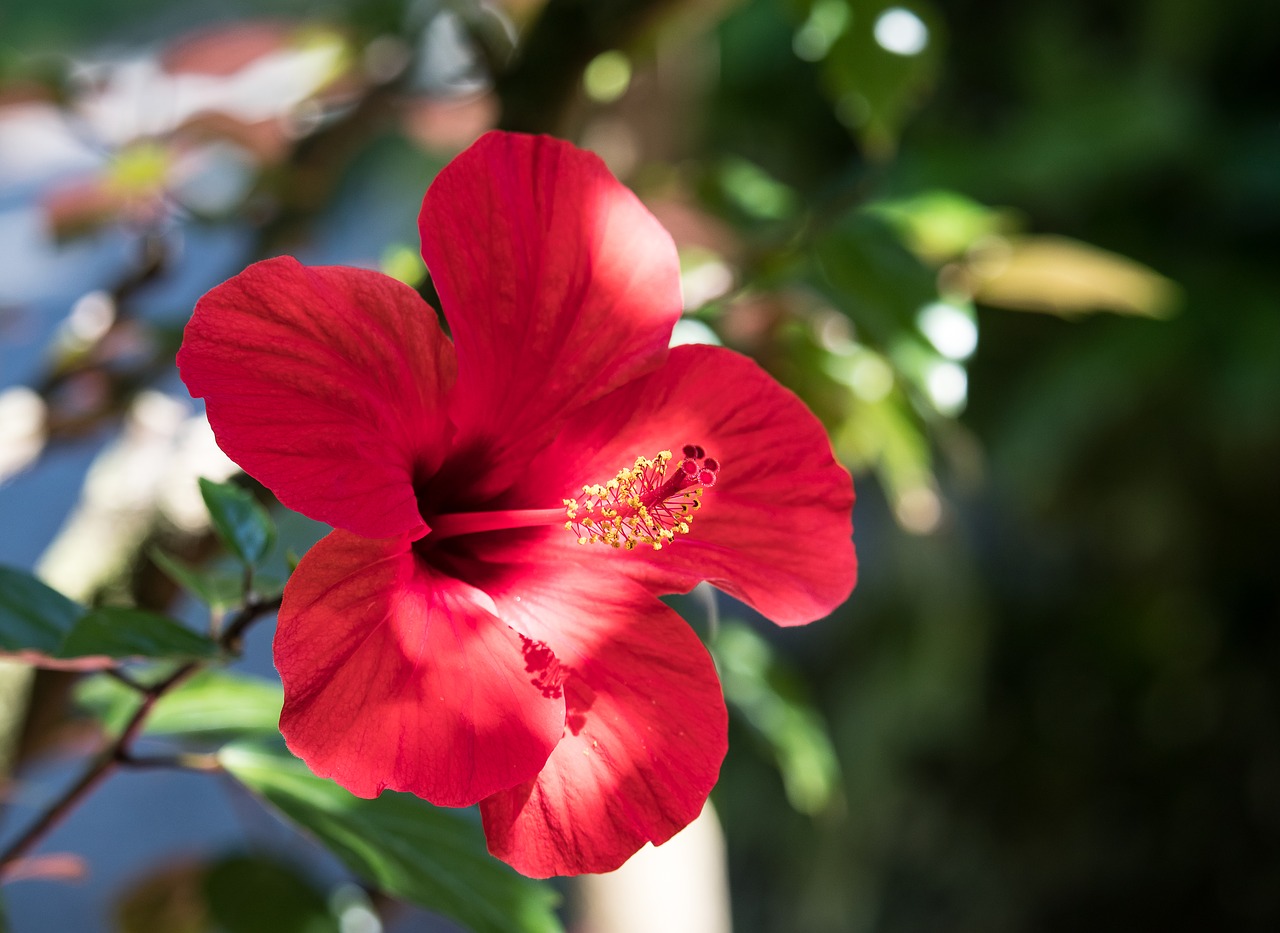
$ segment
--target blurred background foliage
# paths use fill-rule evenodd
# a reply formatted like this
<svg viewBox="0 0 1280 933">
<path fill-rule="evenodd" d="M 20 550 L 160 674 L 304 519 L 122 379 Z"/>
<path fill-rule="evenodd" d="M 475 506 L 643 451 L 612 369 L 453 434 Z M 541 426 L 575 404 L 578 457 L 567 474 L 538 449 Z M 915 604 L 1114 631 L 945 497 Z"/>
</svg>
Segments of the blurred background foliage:
<svg viewBox="0 0 1280 933">
<path fill-rule="evenodd" d="M 158 540 L 190 561 L 210 556 L 207 523 L 167 498 L 165 475 L 212 471 L 182 453 L 190 410 L 170 361 L 194 298 L 256 257 L 292 251 L 306 260 L 376 265 L 434 294 L 416 253 L 416 208 L 434 171 L 489 126 L 555 133 L 597 150 L 670 229 L 681 251 L 687 309 L 678 339 L 720 342 L 758 358 L 821 416 L 858 483 L 859 588 L 846 608 L 814 627 L 777 632 L 734 605 L 707 631 L 734 711 L 731 751 L 715 796 L 728 836 L 735 926 L 741 931 L 1262 930 L 1280 927 L 1280 587 L 1274 529 L 1280 526 L 1280 314 L 1274 282 L 1280 212 L 1280 93 L 1276 89 L 1280 5 L 1184 0 L 934 0 L 437 0 L 200 4 L 169 0 L 44 0 L 0 9 L 0 470 L 5 562 L 32 567 L 78 599 L 114 589 L 145 608 L 172 599 L 147 551 Z M 244 875 L 299 902 L 299 916 L 325 913 L 306 881 L 230 855 L 208 865 L 171 867 L 203 916 L 239 931 L 216 892 Z M 38 683 L 32 706 L 10 702 L 11 759 L 21 763 L 65 731 L 61 691 Z M 109 457 L 125 458 L 106 494 L 111 558 L 67 546 L 92 499 L 93 478 Z M 167 882 L 135 889 L 118 916 L 136 916 Z M 152 444 L 130 462 L 127 441 Z"/>
</svg>

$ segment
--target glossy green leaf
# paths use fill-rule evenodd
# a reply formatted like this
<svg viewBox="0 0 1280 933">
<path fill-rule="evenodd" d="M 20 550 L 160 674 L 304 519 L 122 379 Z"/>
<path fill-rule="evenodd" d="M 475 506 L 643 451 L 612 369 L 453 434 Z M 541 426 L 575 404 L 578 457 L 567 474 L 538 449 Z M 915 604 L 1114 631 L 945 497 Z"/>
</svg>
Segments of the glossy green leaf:
<svg viewBox="0 0 1280 933">
<path fill-rule="evenodd" d="M 0 651 L 9 652 L 31 651 L 56 656 L 67 635 L 85 613 L 84 608 L 46 585 L 31 575 L 15 569 L 0 566 Z"/>
<path fill-rule="evenodd" d="M 387 791 L 374 800 L 359 799 L 328 780 L 316 777 L 283 749 L 267 749 L 239 744 L 225 747 L 218 756 L 227 771 L 324 844 L 353 871 L 382 890 L 448 916 L 480 933 L 545 933 L 561 929 L 553 908 L 558 898 L 547 886 L 522 877 L 488 855 L 481 829 L 471 812 L 436 808 L 408 794 Z"/>
<path fill-rule="evenodd" d="M 216 670 L 200 672 L 160 698 L 146 722 L 145 734 L 196 737 L 228 736 L 237 737 L 277 735 L 283 693 L 278 683 Z M 137 693 L 112 677 L 98 676 L 80 681 L 75 692 L 76 703 L 94 715 L 109 732 L 119 732 L 132 715 L 137 704 Z"/>
<path fill-rule="evenodd" d="M 88 667 L 109 665 L 114 658 L 197 659 L 215 657 L 220 651 L 215 642 L 190 630 L 166 616 L 124 607 L 106 607 L 90 610 L 69 599 L 28 574 L 0 566 L 0 652 L 16 653 L 38 665 Z"/>
<path fill-rule="evenodd" d="M 214 569 L 208 570 L 193 567 L 156 549 L 152 549 L 149 555 L 156 565 L 174 582 L 213 609 L 221 611 L 240 604 L 243 599 L 244 580 L 242 573 L 231 573 Z"/>
<path fill-rule="evenodd" d="M 62 656 L 106 655 L 115 658 L 133 658 L 203 659 L 215 657 L 220 653 L 217 644 L 207 637 L 196 633 L 167 616 L 126 607 L 101 607 L 90 611 L 72 628 L 62 646 Z"/>
<path fill-rule="evenodd" d="M 215 532 L 231 552 L 247 565 L 256 566 L 270 551 L 275 539 L 274 525 L 265 508 L 259 504 L 249 492 L 232 483 L 217 483 L 201 477 L 199 481 L 202 496 L 210 514 Z"/>
</svg>

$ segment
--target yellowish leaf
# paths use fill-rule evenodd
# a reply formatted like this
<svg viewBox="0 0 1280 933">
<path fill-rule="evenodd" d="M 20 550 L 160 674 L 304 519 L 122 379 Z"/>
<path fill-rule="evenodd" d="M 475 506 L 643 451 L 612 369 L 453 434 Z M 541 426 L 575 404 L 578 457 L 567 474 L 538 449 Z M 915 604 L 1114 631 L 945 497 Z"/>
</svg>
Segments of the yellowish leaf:
<svg viewBox="0 0 1280 933">
<path fill-rule="evenodd" d="M 1178 302 L 1178 285 L 1134 260 L 1076 240 L 1055 236 L 990 237 L 975 246 L 965 261 L 966 282 L 975 299 L 987 305 L 1067 316 L 1103 311 L 1156 318 L 1168 317 Z"/>
</svg>

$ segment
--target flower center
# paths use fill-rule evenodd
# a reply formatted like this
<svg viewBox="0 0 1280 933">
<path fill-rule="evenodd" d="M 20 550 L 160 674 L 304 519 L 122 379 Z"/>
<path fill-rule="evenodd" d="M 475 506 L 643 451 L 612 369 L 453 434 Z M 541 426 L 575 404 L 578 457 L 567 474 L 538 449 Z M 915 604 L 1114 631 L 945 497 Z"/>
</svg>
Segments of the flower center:
<svg viewBox="0 0 1280 933">
<path fill-rule="evenodd" d="M 684 457 L 672 468 L 673 454 L 668 450 L 661 451 L 652 459 L 638 457 L 633 466 L 621 469 L 614 478 L 603 484 L 584 486 L 582 499 L 564 499 L 566 528 L 576 533 L 580 544 L 603 543 L 616 548 L 632 549 L 639 545 L 648 545 L 657 551 L 680 534 L 688 534 L 695 513 L 701 506 L 702 489 L 714 485 L 720 465 L 698 445 L 686 445 L 682 451 Z"/>
<path fill-rule="evenodd" d="M 427 549 L 448 538 L 493 531 L 563 524 L 576 535 L 580 544 L 597 542 L 631 550 L 642 543 L 657 550 L 680 534 L 687 534 L 704 488 L 714 485 L 721 465 L 698 445 L 685 445 L 682 459 L 672 467 L 672 451 L 662 450 L 652 459 L 641 457 L 603 485 L 584 486 L 582 499 L 563 499 L 563 508 L 502 510 L 431 515 L 426 517 L 431 532 L 419 544 Z"/>
</svg>

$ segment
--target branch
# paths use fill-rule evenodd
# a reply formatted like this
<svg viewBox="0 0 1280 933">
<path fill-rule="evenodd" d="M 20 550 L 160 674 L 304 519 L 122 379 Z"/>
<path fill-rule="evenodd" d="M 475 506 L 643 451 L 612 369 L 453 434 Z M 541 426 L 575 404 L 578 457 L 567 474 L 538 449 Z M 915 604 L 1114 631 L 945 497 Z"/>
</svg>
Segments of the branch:
<svg viewBox="0 0 1280 933">
<path fill-rule="evenodd" d="M 155 705 L 162 697 L 205 666 L 205 662 L 191 661 L 180 666 L 165 678 L 143 689 L 142 699 L 126 726 L 116 739 L 101 751 L 77 781 L 47 808 L 25 832 L 0 854 L 0 881 L 14 864 L 37 844 L 70 812 L 120 765 L 144 766 L 162 764 L 161 760 L 133 756 L 132 745 L 141 734 Z M 253 599 L 238 611 L 219 640 L 220 647 L 228 651 L 238 651 L 243 634 L 253 622 L 280 607 L 279 597 L 266 601 Z M 206 762 L 196 762 L 197 756 L 163 758 L 163 764 L 210 770 Z"/>
</svg>

